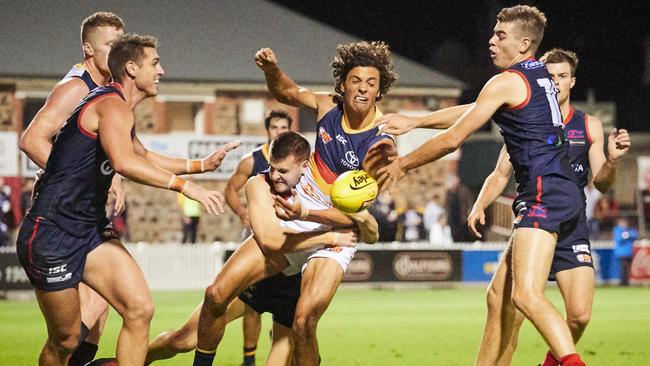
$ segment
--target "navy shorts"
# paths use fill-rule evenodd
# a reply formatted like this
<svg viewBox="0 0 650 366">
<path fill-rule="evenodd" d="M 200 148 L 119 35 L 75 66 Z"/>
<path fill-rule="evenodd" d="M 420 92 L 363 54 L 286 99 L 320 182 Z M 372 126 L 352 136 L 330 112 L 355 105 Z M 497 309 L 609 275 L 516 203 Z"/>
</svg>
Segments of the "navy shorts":
<svg viewBox="0 0 650 366">
<path fill-rule="evenodd" d="M 585 266 L 593 268 L 593 261 L 591 253 L 591 248 L 589 240 L 589 229 L 587 223 L 584 208 L 581 212 L 577 226 L 569 236 L 563 240 L 557 243 L 549 277 L 550 280 L 555 280 L 555 275 L 557 272 Z"/>
<path fill-rule="evenodd" d="M 580 212 L 584 210 L 582 195 L 579 188 L 575 182 L 560 176 L 539 176 L 521 184 L 517 188 L 519 193 L 512 206 L 515 215 L 514 228 L 539 228 L 558 235 L 558 242 L 562 241 L 570 235 L 576 227 L 579 218 Z"/>
<path fill-rule="evenodd" d="M 286 327 L 291 328 L 293 323 L 297 303 L 300 296 L 300 290 L 302 277 L 301 273 L 289 276 L 280 273 L 261 281 L 251 286 L 245 290 L 239 295 L 239 299 L 252 308 L 256 312 L 261 314 L 267 312 L 273 314 L 273 320 Z"/>
<path fill-rule="evenodd" d="M 34 218 L 27 215 L 21 225 L 17 240 L 17 252 L 21 263 L 32 285 L 39 290 L 48 291 L 56 291 L 74 287 L 82 280 L 87 254 L 103 242 L 101 230 L 91 230 L 84 238 L 74 236 L 58 227 L 55 223 L 41 217 Z"/>
</svg>

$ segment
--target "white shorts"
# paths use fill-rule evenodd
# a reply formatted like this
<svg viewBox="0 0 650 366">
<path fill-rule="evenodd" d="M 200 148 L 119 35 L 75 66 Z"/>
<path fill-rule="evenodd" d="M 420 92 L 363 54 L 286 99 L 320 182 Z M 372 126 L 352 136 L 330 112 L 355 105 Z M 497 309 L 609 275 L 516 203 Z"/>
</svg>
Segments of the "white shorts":
<svg viewBox="0 0 650 366">
<path fill-rule="evenodd" d="M 331 258 L 337 262 L 345 273 L 350 262 L 356 252 L 356 248 L 348 247 L 331 247 L 302 252 L 288 253 L 284 255 L 290 264 L 282 273 L 288 276 L 305 270 L 310 259 L 315 258 Z M 316 183 L 311 174 L 311 170 L 307 169 L 306 173 L 302 176 L 300 181 L 296 187 L 297 194 L 300 198 L 302 205 L 310 210 L 323 210 L 332 208 L 331 202 L 329 196 L 323 193 Z M 282 222 L 283 226 L 299 231 L 331 230 L 330 226 L 317 223 L 294 220 L 295 221 Z"/>
</svg>

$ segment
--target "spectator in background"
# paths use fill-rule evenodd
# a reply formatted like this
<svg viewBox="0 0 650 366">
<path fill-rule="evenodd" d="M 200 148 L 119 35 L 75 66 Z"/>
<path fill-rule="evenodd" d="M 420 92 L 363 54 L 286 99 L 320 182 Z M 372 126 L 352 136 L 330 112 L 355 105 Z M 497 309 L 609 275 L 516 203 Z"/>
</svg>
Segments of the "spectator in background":
<svg viewBox="0 0 650 366">
<path fill-rule="evenodd" d="M 177 197 L 177 201 L 182 214 L 182 243 L 196 243 L 197 232 L 202 212 L 202 208 L 200 203 L 184 196 L 183 194 L 179 193 Z"/>
<path fill-rule="evenodd" d="M 4 178 L 0 178 L 0 246 L 6 246 L 10 245 L 10 241 L 9 228 L 13 221 L 12 215 L 11 194 L 11 186 L 5 184 Z"/>
<path fill-rule="evenodd" d="M 434 224 L 433 223 L 429 232 L 429 242 L 434 245 L 445 246 L 451 246 L 453 243 L 453 239 L 451 234 L 451 230 L 447 222 L 447 214 L 443 211 Z"/>
<path fill-rule="evenodd" d="M 424 211 L 423 216 L 423 220 L 425 228 L 427 234 L 429 234 L 433 225 L 437 225 L 441 216 L 441 215 L 445 214 L 445 210 L 442 206 L 440 196 L 437 194 L 431 194 L 429 200 L 426 205 Z"/>
<path fill-rule="evenodd" d="M 595 240 L 599 237 L 600 227 L 598 219 L 595 216 L 595 212 L 598 202 L 602 196 L 602 194 L 599 190 L 595 188 L 592 180 L 584 189 L 586 200 L 585 210 L 587 223 L 589 230 L 589 237 Z"/>
<path fill-rule="evenodd" d="M 600 230 L 608 230 L 614 227 L 615 222 L 619 216 L 619 205 L 617 200 L 615 199 L 613 190 L 610 190 L 601 197 L 597 202 L 594 212 L 594 217 L 599 223 Z"/>
<path fill-rule="evenodd" d="M 381 192 L 378 196 L 374 203 L 369 209 L 369 211 L 377 221 L 379 228 L 379 242 L 391 242 L 396 240 L 397 222 L 398 216 L 393 199 L 389 192 Z"/>
<path fill-rule="evenodd" d="M 446 183 L 447 193 L 446 202 L 447 220 L 450 228 L 453 241 L 457 243 L 462 242 L 472 242 L 476 239 L 469 230 L 467 223 L 467 219 L 472 209 L 475 197 L 474 193 L 460 181 L 459 177 L 455 175 L 450 175 L 447 179 Z"/>
<path fill-rule="evenodd" d="M 422 214 L 417 209 L 412 200 L 408 200 L 407 206 L 404 212 L 400 216 L 399 222 L 401 225 L 401 240 L 407 242 L 419 241 L 425 239 L 425 231 Z"/>
<path fill-rule="evenodd" d="M 620 218 L 617 220 L 617 224 L 613 229 L 613 238 L 615 246 L 614 253 L 619 262 L 620 268 L 620 286 L 629 286 L 629 279 L 628 277 L 633 255 L 633 246 L 634 242 L 638 237 L 638 231 L 629 226 L 629 221 L 625 218 Z"/>
</svg>

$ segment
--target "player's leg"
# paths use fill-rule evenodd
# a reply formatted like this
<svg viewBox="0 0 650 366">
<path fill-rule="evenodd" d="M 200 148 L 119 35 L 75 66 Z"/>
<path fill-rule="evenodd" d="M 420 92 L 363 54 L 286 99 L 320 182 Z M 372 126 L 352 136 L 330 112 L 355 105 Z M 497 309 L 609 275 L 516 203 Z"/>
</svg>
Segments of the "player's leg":
<svg viewBox="0 0 650 366">
<path fill-rule="evenodd" d="M 517 228 L 514 233 L 513 253 L 512 257 L 513 265 L 513 303 L 533 324 L 549 346 L 554 354 L 563 357 L 575 353 L 575 347 L 567 324 L 555 307 L 543 296 L 554 253 L 556 240 L 556 235 L 540 229 L 526 228 Z"/>
<path fill-rule="evenodd" d="M 48 333 L 48 337 L 39 358 L 39 366 L 62 366 L 67 365 L 67 360 L 74 351 L 79 342 L 81 322 L 78 293 L 76 287 L 55 291 L 44 291 L 36 289 L 35 291 L 39 306 L 46 322 Z"/>
<path fill-rule="evenodd" d="M 266 362 L 264 366 L 287 366 L 291 365 L 291 359 L 293 347 L 292 329 L 283 325 L 276 321 L 273 322 L 272 338 L 272 342 Z"/>
<path fill-rule="evenodd" d="M 510 365 L 517 343 L 518 333 L 524 318 L 522 314 L 515 308 L 512 302 L 512 275 L 511 271 L 512 261 L 512 237 L 500 260 L 496 271 L 488 287 L 487 294 L 487 318 L 476 361 L 476 366 L 489 365 Z"/>
<path fill-rule="evenodd" d="M 320 318 L 326 310 L 330 303 L 343 277 L 344 272 L 339 263 L 331 258 L 314 258 L 309 261 L 306 269 L 303 274 L 300 297 L 297 304 L 293 327 L 293 333 L 295 346 L 294 357 L 296 364 L 303 366 L 309 366 L 318 365 L 319 352 L 316 335 L 317 325 Z"/>
<path fill-rule="evenodd" d="M 243 366 L 255 365 L 255 355 L 260 332 L 261 330 L 261 315 L 251 308 L 245 305 L 243 320 L 244 349 L 243 360 Z"/>
<path fill-rule="evenodd" d="M 150 343 L 145 364 L 149 364 L 157 360 L 168 359 L 179 353 L 185 353 L 195 349 L 197 342 L 197 331 L 200 311 L 203 303 L 201 302 L 194 310 L 183 326 L 177 330 L 169 330 L 160 334 Z M 229 305 L 226 314 L 228 323 L 243 316 L 244 312 L 244 303 L 235 298 Z"/>
<path fill-rule="evenodd" d="M 256 282 L 278 272 L 281 268 L 288 266 L 285 257 L 277 258 L 273 261 L 265 257 L 252 236 L 241 244 L 224 265 L 223 269 L 216 277 L 214 282 L 206 289 L 204 302 L 199 316 L 197 350 L 194 365 L 211 365 L 218 345 L 222 339 L 227 321 L 225 314 L 228 304 L 240 293 L 246 288 Z"/>
<path fill-rule="evenodd" d="M 93 360 L 97 351 L 99 342 L 108 313 L 108 303 L 100 295 L 83 283 L 79 283 L 78 289 L 80 301 L 82 325 L 80 343 L 68 362 L 68 366 L 82 366 Z"/>
<path fill-rule="evenodd" d="M 595 285 L 595 277 L 593 268 L 587 266 L 583 266 L 569 270 L 558 272 L 556 275 L 557 281 L 564 300 L 567 317 L 566 321 L 570 329 L 575 344 L 577 344 L 588 324 L 591 318 L 592 307 Z"/>
<path fill-rule="evenodd" d="M 147 349 L 150 323 L 154 310 L 153 303 L 147 283 L 139 267 L 123 245 L 118 240 L 111 240 L 100 245 L 89 253 L 87 257 L 84 275 L 84 281 L 104 298 L 119 313 L 123 320 L 123 324 L 118 338 L 116 355 L 118 363 L 123 366 L 144 364 Z"/>
</svg>

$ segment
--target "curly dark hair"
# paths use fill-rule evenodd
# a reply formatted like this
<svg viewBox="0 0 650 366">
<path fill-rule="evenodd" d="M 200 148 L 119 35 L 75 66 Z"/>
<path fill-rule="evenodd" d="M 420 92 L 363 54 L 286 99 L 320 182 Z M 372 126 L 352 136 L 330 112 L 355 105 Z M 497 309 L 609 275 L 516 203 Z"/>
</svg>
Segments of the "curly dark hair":
<svg viewBox="0 0 650 366">
<path fill-rule="evenodd" d="M 350 70 L 357 66 L 370 67 L 374 67 L 378 69 L 380 73 L 380 87 L 379 94 L 376 99 L 378 101 L 386 94 L 394 82 L 397 80 L 398 76 L 393 70 L 393 61 L 389 47 L 385 42 L 379 41 L 369 42 L 365 41 L 346 44 L 338 45 L 334 59 L 331 63 L 333 77 L 335 81 L 336 102 L 341 103 L 343 99 L 343 93 L 341 86 L 344 82 Z"/>
</svg>

